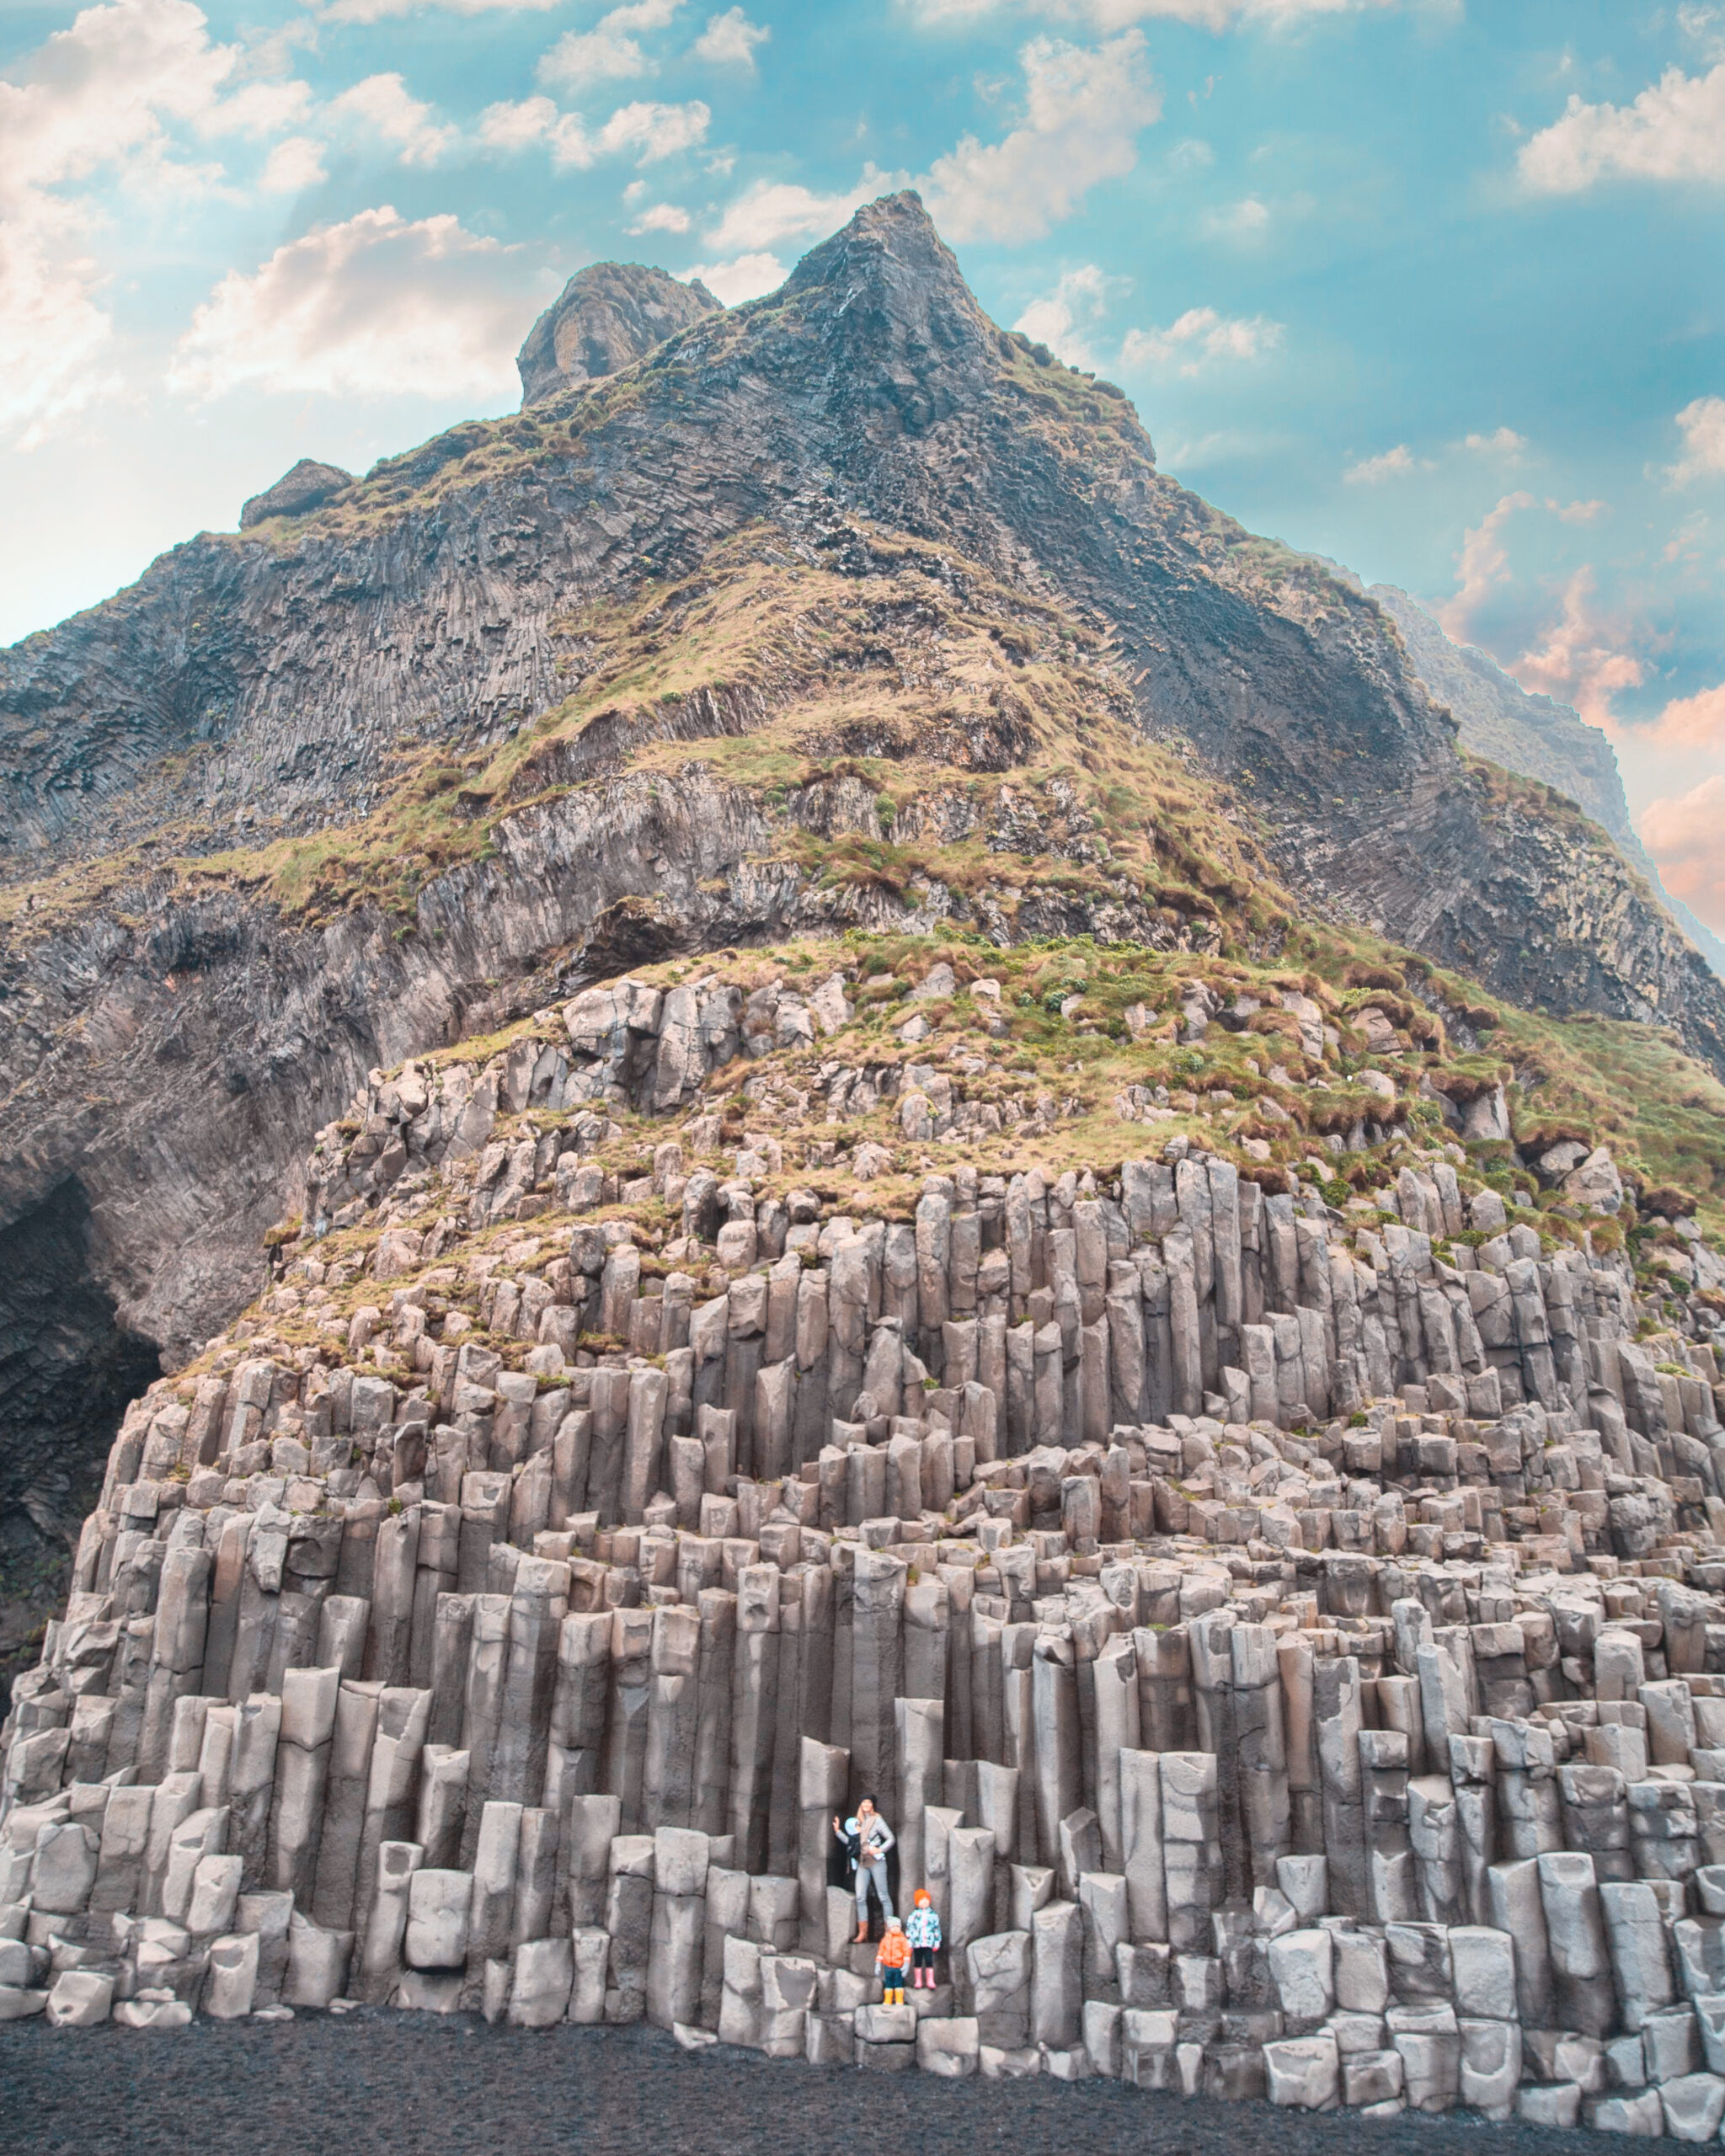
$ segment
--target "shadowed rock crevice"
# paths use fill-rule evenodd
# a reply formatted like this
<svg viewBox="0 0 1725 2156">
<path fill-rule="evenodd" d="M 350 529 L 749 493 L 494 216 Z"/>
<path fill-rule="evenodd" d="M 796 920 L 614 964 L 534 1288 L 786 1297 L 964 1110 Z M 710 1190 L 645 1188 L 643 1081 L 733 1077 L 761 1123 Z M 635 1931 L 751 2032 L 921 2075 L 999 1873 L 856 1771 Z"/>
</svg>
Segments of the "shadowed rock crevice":
<svg viewBox="0 0 1725 2156">
<path fill-rule="evenodd" d="M 69 1545 L 99 1487 L 103 1463 L 126 1402 L 156 1375 L 160 1366 L 156 1343 L 129 1331 L 117 1320 L 114 1299 L 98 1282 L 92 1254 L 93 1220 L 86 1196 L 77 1181 L 67 1179 L 0 1235 L 0 1582 L 5 1586 L 0 1633 L 0 1698 L 3 1698 L 13 1651 L 63 1593 Z"/>
</svg>

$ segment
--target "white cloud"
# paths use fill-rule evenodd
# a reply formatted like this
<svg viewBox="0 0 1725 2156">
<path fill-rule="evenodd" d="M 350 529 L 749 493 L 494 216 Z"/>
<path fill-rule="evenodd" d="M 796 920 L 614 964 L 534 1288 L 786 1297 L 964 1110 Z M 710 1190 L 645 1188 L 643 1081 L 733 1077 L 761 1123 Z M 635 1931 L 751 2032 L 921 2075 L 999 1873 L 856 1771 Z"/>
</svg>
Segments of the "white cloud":
<svg viewBox="0 0 1725 2156">
<path fill-rule="evenodd" d="M 1578 499 L 1566 504 L 1559 503 L 1555 498 L 1547 498 L 1545 507 L 1564 523 L 1578 526 L 1591 524 L 1608 511 L 1609 504 L 1602 499 Z"/>
<path fill-rule="evenodd" d="M 1304 19 L 1392 8 L 1399 0 L 1043 0 L 1037 12 L 1061 19 L 1086 20 L 1107 32 L 1140 21 L 1173 20 L 1219 33 L 1247 26 L 1290 27 Z M 932 27 L 960 24 L 1007 10 L 1011 0 L 905 0 L 909 12 L 922 24 Z"/>
<path fill-rule="evenodd" d="M 595 134 L 589 131 L 579 113 L 562 113 L 550 98 L 541 95 L 519 102 L 493 104 L 480 115 L 478 138 L 489 147 L 514 152 L 542 145 L 550 149 L 554 167 L 559 169 L 587 169 L 605 157 L 637 150 L 636 163 L 644 166 L 701 142 L 711 120 L 710 108 L 697 99 L 679 105 L 637 101 L 618 109 Z"/>
<path fill-rule="evenodd" d="M 561 0 L 328 0 L 321 10 L 321 20 L 364 25 L 409 14 L 425 7 L 467 16 L 504 12 L 547 12 L 561 3 Z"/>
<path fill-rule="evenodd" d="M 465 229 L 452 214 L 407 221 L 392 206 L 383 205 L 308 233 L 278 248 L 254 273 L 230 272 L 200 307 L 177 350 L 168 382 L 181 394 L 208 398 L 244 386 L 282 394 L 476 396 L 506 394 L 514 381 L 513 357 L 534 304 L 531 273 L 517 251 Z"/>
<path fill-rule="evenodd" d="M 1204 222 L 1206 232 L 1217 237 L 1252 243 L 1262 238 L 1272 221 L 1272 211 L 1260 199 L 1249 195 L 1235 203 L 1206 211 Z"/>
<path fill-rule="evenodd" d="M 51 35 L 31 56 L 25 81 L 0 81 L 0 210 L 16 216 L 36 190 L 120 167 L 134 178 L 143 167 L 159 169 L 170 157 L 168 122 L 181 120 L 211 135 L 237 121 L 236 99 L 222 95 L 240 59 L 238 48 L 211 45 L 204 14 L 187 0 L 115 0 L 115 4 L 83 9 L 70 28 Z"/>
<path fill-rule="evenodd" d="M 1681 562 L 1690 565 L 1699 565 L 1712 521 L 1705 511 L 1696 510 L 1680 522 L 1672 532 L 1661 550 L 1660 559 L 1666 566 Z"/>
<path fill-rule="evenodd" d="M 96 300 L 101 282 L 95 263 L 51 243 L 55 237 L 40 224 L 22 232 L 0 221 L 0 425 L 24 425 L 23 447 L 35 447 L 54 422 L 120 385 L 120 376 L 105 365 L 113 333 L 112 319 Z"/>
<path fill-rule="evenodd" d="M 1345 469 L 1343 474 L 1344 483 L 1373 485 L 1434 468 L 1430 461 L 1417 459 L 1404 442 L 1377 456 L 1362 460 Z"/>
<path fill-rule="evenodd" d="M 275 147 L 266 162 L 259 184 L 267 192 L 294 192 L 322 183 L 328 177 L 322 163 L 322 146 L 305 135 L 287 137 Z"/>
<path fill-rule="evenodd" d="M 1344 470 L 1343 476 L 1346 483 L 1370 485 L 1438 468 L 1438 458 L 1417 456 L 1405 442 L 1379 455 L 1361 460 Z M 1490 457 L 1500 464 L 1517 465 L 1528 445 L 1526 438 L 1504 424 L 1490 433 L 1470 432 L 1460 442 L 1448 445 L 1450 452 L 1457 449 Z M 1517 507 L 1533 506 L 1531 498 L 1514 497 L 1507 510 L 1502 502 L 1481 529 L 1493 535 L 1498 528 L 1493 517 L 1501 520 Z M 1496 545 L 1495 539 L 1487 538 L 1487 546 Z M 1476 536 L 1468 534 L 1470 543 Z"/>
<path fill-rule="evenodd" d="M 1129 330 L 1121 346 L 1120 364 L 1124 369 L 1174 367 L 1183 376 L 1196 377 L 1212 362 L 1230 360 L 1254 360 L 1280 344 L 1284 326 L 1264 317 L 1227 318 L 1209 306 L 1187 310 L 1167 328 Z"/>
<path fill-rule="evenodd" d="M 756 181 L 728 207 L 718 226 L 708 234 L 708 243 L 718 253 L 768 251 L 782 241 L 801 236 L 824 237 L 844 223 L 861 204 L 890 187 L 889 179 L 869 166 L 857 186 L 846 193 L 823 195 L 797 184 Z"/>
<path fill-rule="evenodd" d="M 710 108 L 702 101 L 692 100 L 681 104 L 634 102 L 615 111 L 600 131 L 595 141 L 601 154 L 609 154 L 629 149 L 639 150 L 637 163 L 644 166 L 698 144 L 704 137 L 711 119 Z"/>
<path fill-rule="evenodd" d="M 478 125 L 478 139 L 486 146 L 508 153 L 549 143 L 557 163 L 584 164 L 591 163 L 585 126 L 579 115 L 563 115 L 548 96 L 540 95 L 520 101 L 495 103 L 482 110 Z"/>
<path fill-rule="evenodd" d="M 551 86 L 574 89 L 590 83 L 633 78 L 657 72 L 657 62 L 646 53 L 635 33 L 666 28 L 676 11 L 681 0 L 634 0 L 608 12 L 590 32 L 569 31 L 542 57 L 537 71 L 539 81 Z"/>
<path fill-rule="evenodd" d="M 1193 472 L 1226 462 L 1251 458 L 1262 462 L 1267 446 L 1263 439 L 1238 430 L 1212 430 L 1194 438 L 1175 437 L 1158 440 L 1158 462 L 1162 470 Z"/>
<path fill-rule="evenodd" d="M 601 27 L 587 33 L 568 32 L 542 56 L 537 70 L 538 80 L 553 88 L 576 88 L 592 82 L 626 79 L 655 72 L 655 64 L 648 59 L 638 39 Z"/>
<path fill-rule="evenodd" d="M 1215 163 L 1215 153 L 1210 145 L 1201 138 L 1188 137 L 1177 143 L 1167 154 L 1167 164 L 1169 170 L 1179 173 L 1194 173 L 1208 169 Z"/>
<path fill-rule="evenodd" d="M 436 125 L 430 120 L 431 107 L 410 95 L 399 72 L 385 72 L 366 77 L 332 100 L 328 111 L 336 125 L 366 141 L 381 141 L 398 146 L 401 163 L 411 167 L 428 167 L 435 164 L 459 140 L 459 130 L 451 125 Z"/>
<path fill-rule="evenodd" d="M 1013 326 L 1021 333 L 1050 347 L 1069 365 L 1093 369 L 1097 363 L 1087 343 L 1088 326 L 1097 324 L 1106 312 L 1110 286 L 1121 280 L 1109 279 L 1097 264 L 1086 264 L 1062 275 L 1054 292 L 1029 304 Z"/>
<path fill-rule="evenodd" d="M 788 273 L 784 264 L 769 252 L 755 252 L 726 262 L 700 265 L 687 272 L 689 280 L 698 279 L 728 307 L 777 289 Z"/>
<path fill-rule="evenodd" d="M 1725 182 L 1725 62 L 1694 78 L 1674 66 L 1626 107 L 1589 104 L 1572 94 L 1562 118 L 1531 137 L 1519 152 L 1518 164 L 1524 182 L 1540 193 L 1573 195 L 1612 177 L 1669 181 Z"/>
<path fill-rule="evenodd" d="M 935 162 L 921 185 L 931 214 L 949 238 L 1016 242 L 1043 237 L 1053 224 L 1074 213 L 1092 186 L 1130 172 L 1136 163 L 1138 135 L 1160 117 L 1162 99 L 1144 72 L 1142 36 L 1132 30 L 1089 50 L 1044 36 L 1031 40 L 1018 54 L 1024 82 L 1023 120 L 997 142 L 986 145 L 970 135 Z"/>
<path fill-rule="evenodd" d="M 191 0 L 118 0 L 85 8 L 20 63 L 19 79 L 0 79 L 0 424 L 23 424 L 29 445 L 56 421 L 120 386 L 124 376 L 108 361 L 114 326 L 104 300 L 107 271 L 97 246 L 104 218 L 93 200 L 67 192 L 83 183 L 107 184 L 159 207 L 169 194 L 206 191 L 222 182 L 222 167 L 179 155 L 179 130 L 205 141 L 233 135 L 257 139 L 300 118 L 311 103 L 304 83 L 262 75 L 267 61 L 211 42 L 206 19 Z"/>
<path fill-rule="evenodd" d="M 750 22 L 740 6 L 734 6 L 721 14 L 713 16 L 693 48 L 697 56 L 711 63 L 739 66 L 754 71 L 756 47 L 770 40 L 772 34 L 770 28 Z"/>
<path fill-rule="evenodd" d="M 639 236 L 655 232 L 664 232 L 679 234 L 688 232 L 692 221 L 689 213 L 679 205 L 668 203 L 661 203 L 652 206 L 636 217 L 628 228 L 632 236 Z"/>
<path fill-rule="evenodd" d="M 1725 398 L 1712 395 L 1696 398 L 1676 414 L 1675 422 L 1684 437 L 1685 453 L 1679 462 L 1667 468 L 1667 476 L 1674 485 L 1685 485 L 1696 479 L 1725 476 Z"/>
<path fill-rule="evenodd" d="M 1466 530 L 1457 561 L 1458 588 L 1451 598 L 1436 609 L 1436 616 L 1447 634 L 1459 642 L 1469 642 L 1476 613 L 1491 591 L 1511 579 L 1505 530 L 1512 515 L 1535 506 L 1534 497 L 1522 491 L 1503 496 L 1477 526 Z"/>
</svg>

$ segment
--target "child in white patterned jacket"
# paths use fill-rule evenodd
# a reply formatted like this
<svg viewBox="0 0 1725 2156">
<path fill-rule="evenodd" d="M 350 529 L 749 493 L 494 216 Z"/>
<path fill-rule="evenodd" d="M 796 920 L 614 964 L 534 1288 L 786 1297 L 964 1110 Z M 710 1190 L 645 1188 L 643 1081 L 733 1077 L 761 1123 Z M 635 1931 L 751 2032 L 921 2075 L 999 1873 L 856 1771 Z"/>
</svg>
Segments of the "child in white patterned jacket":
<svg viewBox="0 0 1725 2156">
<path fill-rule="evenodd" d="M 905 1923 L 905 1933 L 912 1951 L 912 1988 L 935 1988 L 934 1956 L 943 1940 L 940 1920 L 927 1888 L 919 1888 L 915 1894 L 913 1908 Z"/>
</svg>

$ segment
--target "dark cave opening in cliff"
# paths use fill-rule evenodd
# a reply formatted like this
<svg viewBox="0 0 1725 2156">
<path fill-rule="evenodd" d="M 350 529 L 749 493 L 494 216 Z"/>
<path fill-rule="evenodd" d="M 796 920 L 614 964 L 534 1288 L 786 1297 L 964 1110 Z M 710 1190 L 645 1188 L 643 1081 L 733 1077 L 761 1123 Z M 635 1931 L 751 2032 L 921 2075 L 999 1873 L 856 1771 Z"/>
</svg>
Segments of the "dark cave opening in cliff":
<svg viewBox="0 0 1725 2156">
<path fill-rule="evenodd" d="M 26 1645 L 64 1596 L 75 1535 L 99 1494 L 106 1454 L 126 1404 L 160 1371 L 158 1344 L 120 1323 L 114 1299 L 96 1278 L 93 1265 L 93 1221 L 83 1186 L 69 1177 L 0 1233 L 0 1712 L 14 1670 L 34 1661 L 36 1651 Z"/>
</svg>

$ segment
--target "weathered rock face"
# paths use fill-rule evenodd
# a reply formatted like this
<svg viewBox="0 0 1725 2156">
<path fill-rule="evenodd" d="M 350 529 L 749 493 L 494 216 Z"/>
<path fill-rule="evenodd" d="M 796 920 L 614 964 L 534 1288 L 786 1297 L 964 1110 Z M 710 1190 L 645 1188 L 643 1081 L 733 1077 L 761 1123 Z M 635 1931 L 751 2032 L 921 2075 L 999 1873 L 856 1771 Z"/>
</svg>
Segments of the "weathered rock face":
<svg viewBox="0 0 1725 2156">
<path fill-rule="evenodd" d="M 1509 769 L 1542 780 L 1573 800 L 1607 832 L 1628 862 L 1645 878 L 1678 925 L 1717 974 L 1725 974 L 1725 944 L 1666 891 L 1633 828 L 1615 755 L 1604 731 L 1583 723 L 1573 710 L 1548 696 L 1525 692 L 1481 649 L 1455 646 L 1416 601 L 1394 586 L 1374 585 L 1370 593 L 1395 620 L 1420 676 L 1438 701 L 1448 706 L 1457 722 L 1463 746 Z"/>
<path fill-rule="evenodd" d="M 600 263 L 587 266 L 569 280 L 558 301 L 537 319 L 518 355 L 524 409 L 569 388 L 580 388 L 616 373 L 640 359 L 667 338 L 718 308 L 718 303 L 697 279 L 683 284 L 657 268 L 630 264 Z"/>
<path fill-rule="evenodd" d="M 262 493 L 248 499 L 242 506 L 239 527 L 243 531 L 271 518 L 302 515 L 322 505 L 351 483 L 352 475 L 333 465 L 302 458 L 283 478 Z"/>
<path fill-rule="evenodd" d="M 1546 782 L 1565 793 L 1611 835 L 1639 867 L 1641 860 L 1614 754 L 1603 730 L 1584 724 L 1573 711 L 1548 696 L 1530 695 L 1502 671 L 1484 651 L 1453 643 L 1430 615 L 1406 593 L 1391 585 L 1371 585 L 1370 592 L 1396 622 L 1419 675 L 1437 700 L 1449 706 L 1459 724 L 1463 744 L 1505 767 Z"/>
<path fill-rule="evenodd" d="M 9 655 L 0 688 L 14 776 L 0 833 L 18 862 L 48 846 L 83 853 L 170 816 L 282 816 L 289 830 L 339 819 L 375 800 L 388 755 L 404 737 L 459 747 L 551 708 L 581 670 L 571 614 L 655 570 L 687 570 L 725 536 L 762 518 L 789 526 L 816 485 L 888 527 L 959 547 L 1010 585 L 1053 593 L 1105 631 L 1147 730 L 1191 741 L 1272 825 L 1284 870 L 1310 902 L 1377 923 L 1530 1001 L 1664 1018 L 1715 1065 L 1725 1065 L 1725 992 L 1619 869 L 1589 863 L 1604 889 L 1590 907 L 1557 889 L 1525 812 L 1507 817 L 1461 777 L 1450 726 L 1433 706 L 1373 602 L 1311 563 L 1267 549 L 1156 472 L 1150 446 L 1123 399 L 1058 367 L 1041 367 L 983 315 L 913 196 L 873 204 L 800 264 L 779 295 L 698 320 L 638 362 L 627 392 L 584 413 L 579 451 L 534 430 L 462 429 L 371 474 L 363 495 L 383 527 L 315 518 L 294 547 L 264 553 L 206 536 L 166 558 L 131 593 Z M 191 762 L 169 771 L 159 760 L 191 747 Z"/>
<path fill-rule="evenodd" d="M 271 1284 L 180 1379 L 160 1379 L 128 1408 L 78 1542 L 72 1589 L 0 1732 L 0 2009 L 65 2027 L 156 2028 L 356 2001 L 540 2025 L 644 2022 L 788 2061 L 944 2075 L 1088 2077 L 1306 2110 L 1452 2111 L 1704 2139 L 1725 2112 L 1725 1456 L 1719 1256 L 1697 1250 L 1683 1286 L 1645 1297 L 1606 1232 L 1625 1193 L 1609 1155 L 1559 1140 L 1535 1164 L 1576 1201 L 1559 1213 L 1423 1122 L 1405 1039 L 1288 989 L 1276 1007 L 1354 1104 L 1372 1189 L 1340 1205 L 1284 1169 L 1266 1186 L 1192 1134 L 1052 1172 L 1033 1163 L 1068 1110 L 1020 1086 L 1030 953 L 933 953 L 812 942 L 607 980 L 484 1043 L 373 1071 L 302 1164 L 303 1225 L 278 1241 Z M 876 1938 L 911 1900 L 927 1967 L 907 1977 Z M 865 1791 L 895 1838 L 873 1878 L 846 1857 L 873 1834 Z M 1354 1069 L 1361 1029 L 1396 1072 Z"/>
<path fill-rule="evenodd" d="M 596 275 L 621 326 L 593 361 L 646 355 L 547 395 L 523 418 L 460 428 L 376 470 L 268 541 L 206 533 L 163 558 L 127 593 L 0 657 L 0 876 L 13 887 L 0 1064 L 11 1118 L 0 1205 L 17 1222 L 73 1182 L 90 1214 L 90 1274 L 121 1330 L 184 1356 L 240 1300 L 305 1140 L 376 1065 L 521 1015 L 565 985 L 660 956 L 817 929 L 965 926 L 995 939 L 1072 934 L 1213 948 L 1218 902 L 1127 874 L 1065 776 L 987 793 L 982 777 L 1016 769 L 1059 718 L 1076 771 L 1097 762 L 1085 728 L 1107 717 L 1233 785 L 1302 906 L 1373 924 L 1526 1001 L 1663 1020 L 1725 1068 L 1725 999 L 1613 853 L 1461 770 L 1452 738 L 1374 602 L 1310 563 L 1265 547 L 1161 475 L 1130 407 L 1106 386 L 1049 365 L 986 319 L 913 196 L 870 205 L 766 300 L 727 311 L 672 283 L 673 334 Z M 488 816 L 485 845 L 434 859 L 404 900 L 312 909 L 282 896 L 269 846 L 325 832 L 340 877 L 347 830 L 441 767 L 450 824 Z M 923 850 L 836 880 L 809 835 L 887 842 L 859 758 L 935 764 L 895 832 Z M 746 628 L 782 569 L 770 652 L 697 640 L 692 618 L 718 590 Z M 782 723 L 783 766 L 756 780 L 713 768 L 699 746 Z M 520 758 L 484 802 L 462 784 L 519 737 Z M 607 624 L 629 608 L 649 622 L 657 591 L 665 610 L 624 652 Z M 968 636 L 992 655 L 957 686 L 944 656 Z M 996 873 L 1010 856 L 1049 865 L 1027 890 Z"/>
</svg>

